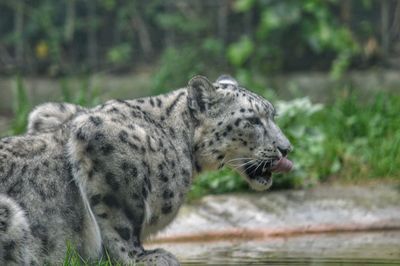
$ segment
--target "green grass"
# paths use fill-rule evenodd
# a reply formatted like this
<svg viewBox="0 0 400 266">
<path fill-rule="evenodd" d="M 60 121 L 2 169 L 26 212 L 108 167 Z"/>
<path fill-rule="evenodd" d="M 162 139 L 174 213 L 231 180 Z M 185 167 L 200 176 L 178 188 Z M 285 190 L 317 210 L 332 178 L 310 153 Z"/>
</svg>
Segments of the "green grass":
<svg viewBox="0 0 400 266">
<path fill-rule="evenodd" d="M 26 89 L 23 82 L 23 80 L 19 75 L 15 77 L 15 84 L 13 87 L 13 107 L 14 119 L 11 126 L 11 134 L 20 134 L 26 130 L 28 115 L 30 111 L 31 107 L 28 97 Z"/>
<path fill-rule="evenodd" d="M 321 127 L 326 136 L 322 146 L 325 147 L 326 155 L 322 162 L 322 167 L 317 171 L 322 173 L 323 166 L 329 165 L 336 159 L 339 165 L 334 173 L 344 178 L 357 180 L 358 179 L 374 179 L 391 178 L 400 179 L 400 168 L 396 167 L 400 162 L 400 115 L 400 96 L 381 93 L 376 95 L 372 101 L 365 103 L 354 94 L 351 94 L 345 98 L 338 101 L 315 117 L 316 123 L 322 123 Z M 324 175 L 332 174 L 328 172 Z"/>
<path fill-rule="evenodd" d="M 113 261 L 109 256 L 107 253 L 103 256 L 103 258 L 97 261 L 86 261 L 81 257 L 73 246 L 69 243 L 67 243 L 67 249 L 65 257 L 62 264 L 65 266 L 122 266 L 122 264 L 117 262 L 113 262 Z"/>
</svg>

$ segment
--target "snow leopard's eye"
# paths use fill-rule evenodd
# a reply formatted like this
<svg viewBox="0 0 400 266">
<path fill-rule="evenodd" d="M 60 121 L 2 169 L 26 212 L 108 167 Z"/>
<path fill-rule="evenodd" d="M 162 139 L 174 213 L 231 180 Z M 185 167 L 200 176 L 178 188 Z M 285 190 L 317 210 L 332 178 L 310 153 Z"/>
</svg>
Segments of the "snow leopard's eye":
<svg viewBox="0 0 400 266">
<path fill-rule="evenodd" d="M 261 118 L 255 117 L 249 117 L 251 118 L 247 118 L 247 122 L 248 121 L 253 125 L 261 125 L 262 123 L 260 119 Z"/>
</svg>

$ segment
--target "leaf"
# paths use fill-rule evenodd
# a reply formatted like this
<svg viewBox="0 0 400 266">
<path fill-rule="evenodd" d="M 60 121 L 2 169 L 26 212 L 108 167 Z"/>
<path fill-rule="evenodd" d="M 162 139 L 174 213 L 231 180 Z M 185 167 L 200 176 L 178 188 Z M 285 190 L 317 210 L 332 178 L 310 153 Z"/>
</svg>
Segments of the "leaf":
<svg viewBox="0 0 400 266">
<path fill-rule="evenodd" d="M 235 11 L 240 12 L 245 12 L 250 10 L 255 4 L 255 0 L 236 0 L 234 3 L 233 8 Z"/>
<path fill-rule="evenodd" d="M 113 47 L 108 51 L 107 56 L 108 61 L 112 63 L 121 63 L 126 62 L 131 58 L 132 50 L 131 45 L 128 43 L 124 43 L 117 46 Z"/>
<path fill-rule="evenodd" d="M 247 59 L 251 56 L 254 50 L 254 45 L 250 38 L 246 36 L 243 36 L 239 41 L 229 46 L 227 53 L 228 60 L 234 65 L 238 67 L 243 65 Z"/>
</svg>

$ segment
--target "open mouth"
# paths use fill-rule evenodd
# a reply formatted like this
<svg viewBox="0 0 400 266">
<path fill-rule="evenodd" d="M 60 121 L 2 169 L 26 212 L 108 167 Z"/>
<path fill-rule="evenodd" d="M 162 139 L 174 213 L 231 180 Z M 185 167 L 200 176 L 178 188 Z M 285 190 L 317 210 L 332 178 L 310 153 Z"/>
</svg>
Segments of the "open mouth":
<svg viewBox="0 0 400 266">
<path fill-rule="evenodd" d="M 247 164 L 245 168 L 245 173 L 249 180 L 252 187 L 257 190 L 264 190 L 268 188 L 272 185 L 272 173 L 275 172 L 277 173 L 282 172 L 289 172 L 293 167 L 293 163 L 285 157 L 279 159 L 274 161 L 264 161 L 260 160 L 256 162 L 251 164 Z"/>
</svg>

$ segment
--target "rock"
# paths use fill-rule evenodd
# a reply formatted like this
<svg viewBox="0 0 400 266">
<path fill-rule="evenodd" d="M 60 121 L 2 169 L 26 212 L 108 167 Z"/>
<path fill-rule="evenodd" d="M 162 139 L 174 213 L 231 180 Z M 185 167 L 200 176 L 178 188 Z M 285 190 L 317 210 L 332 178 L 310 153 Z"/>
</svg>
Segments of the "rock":
<svg viewBox="0 0 400 266">
<path fill-rule="evenodd" d="M 172 240 L 176 241 L 191 240 L 215 239 L 228 237 L 264 237 L 274 235 L 291 235 L 307 233 L 345 231 L 374 230 L 380 230 L 396 228 L 400 229 L 400 189 L 388 185 L 360 186 L 337 186 L 323 186 L 308 190 L 242 194 L 205 196 L 197 204 L 185 205 L 172 225 L 158 235 L 157 240 L 162 241 Z"/>
</svg>

